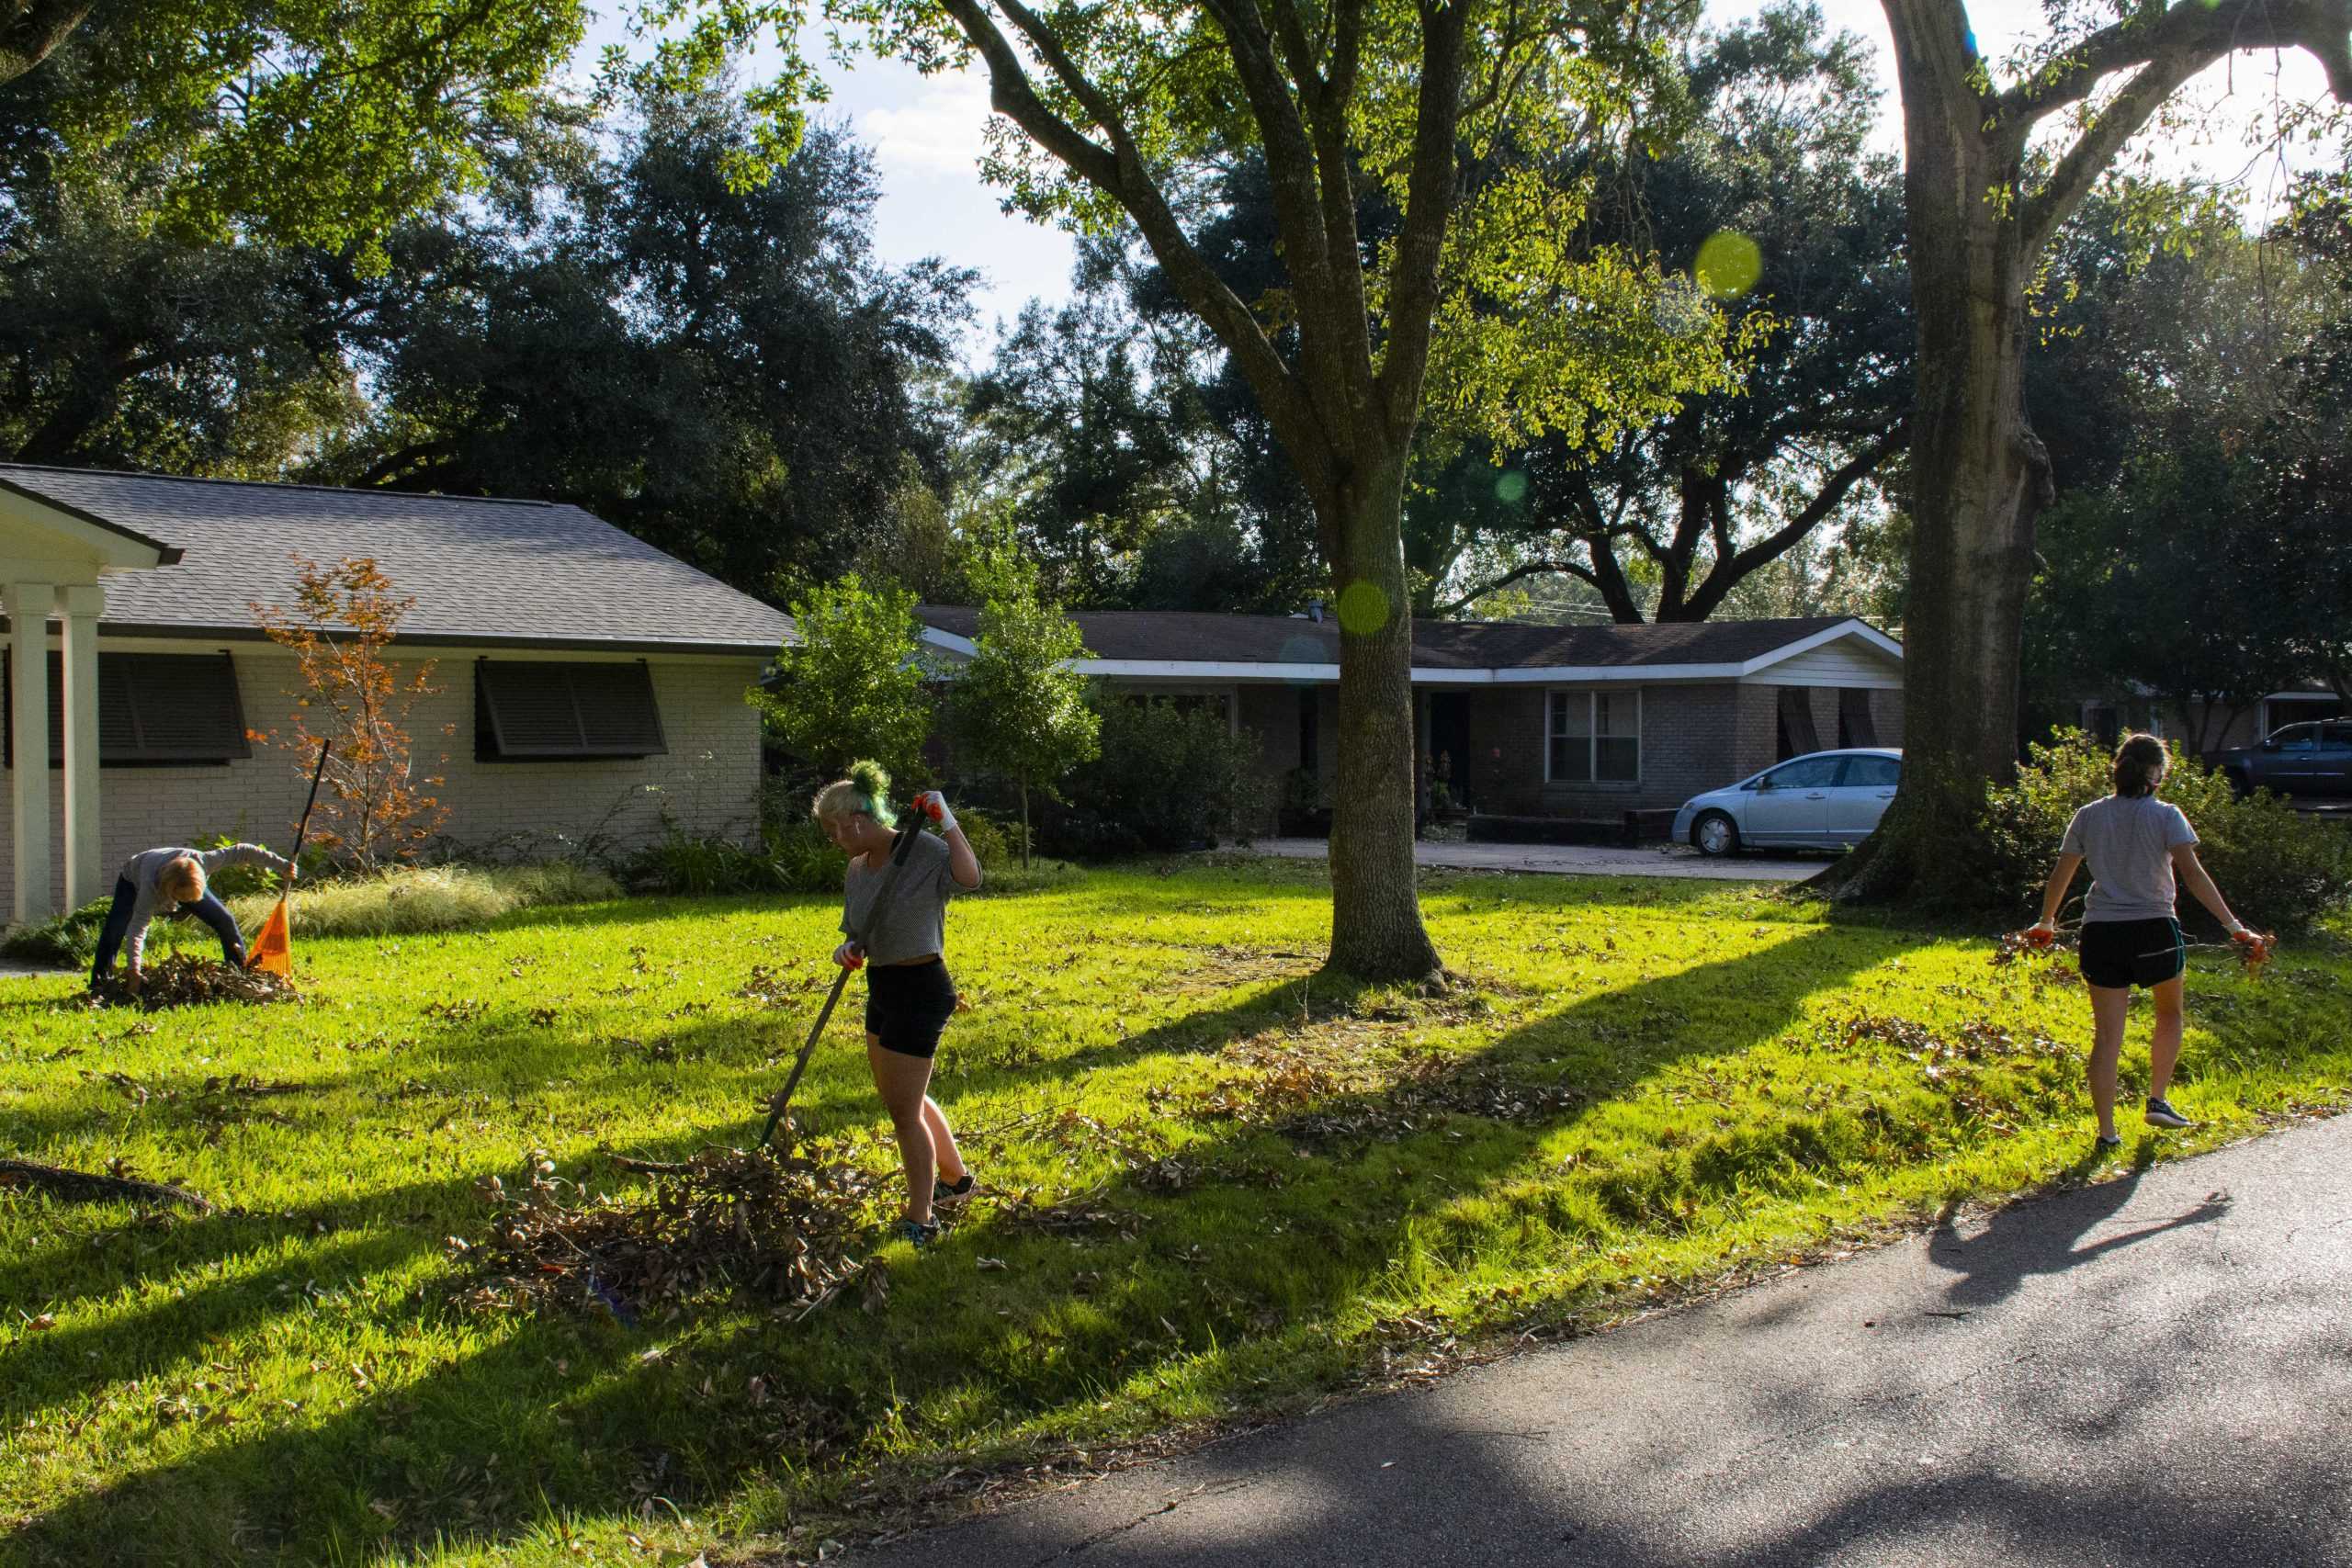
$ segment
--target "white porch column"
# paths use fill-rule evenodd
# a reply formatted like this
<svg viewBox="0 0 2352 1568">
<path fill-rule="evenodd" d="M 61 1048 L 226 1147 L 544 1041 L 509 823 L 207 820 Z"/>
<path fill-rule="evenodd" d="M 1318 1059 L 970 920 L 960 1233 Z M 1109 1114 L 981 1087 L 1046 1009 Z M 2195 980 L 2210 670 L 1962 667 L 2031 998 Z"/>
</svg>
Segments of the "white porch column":
<svg viewBox="0 0 2352 1568">
<path fill-rule="evenodd" d="M 47 622 L 56 600 L 53 583 L 8 582 L 0 597 L 10 623 L 12 786 L 13 790 L 14 919 L 25 924 L 47 919 L 52 911 L 47 720 Z"/>
<path fill-rule="evenodd" d="M 107 892 L 101 863 L 101 810 L 99 788 L 99 689 L 97 680 L 96 623 L 104 606 L 104 590 L 96 584 L 60 588 L 59 595 L 64 627 L 62 653 L 64 908 L 74 910 Z"/>
</svg>

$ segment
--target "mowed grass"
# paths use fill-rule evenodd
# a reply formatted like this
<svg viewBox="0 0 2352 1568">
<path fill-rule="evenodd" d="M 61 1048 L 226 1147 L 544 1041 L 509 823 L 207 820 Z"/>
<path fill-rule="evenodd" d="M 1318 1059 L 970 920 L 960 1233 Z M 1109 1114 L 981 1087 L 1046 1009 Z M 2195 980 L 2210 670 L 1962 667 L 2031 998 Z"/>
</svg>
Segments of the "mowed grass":
<svg viewBox="0 0 2352 1568">
<path fill-rule="evenodd" d="M 1424 912 L 1464 985 L 1450 997 L 1336 992 L 1311 981 L 1329 921 L 1320 866 L 1252 864 L 1099 873 L 1052 891 L 966 900 L 951 914 L 950 958 L 972 1008 L 951 1026 L 936 1089 L 988 1190 L 936 1249 L 879 1248 L 888 1292 L 850 1292 L 808 1316 L 739 1299 L 629 1331 L 615 1321 L 465 1314 L 444 1238 L 481 1236 L 477 1178 L 514 1178 L 532 1148 L 599 1190 L 629 1190 L 607 1155 L 674 1159 L 709 1142 L 744 1144 L 816 1009 L 837 912 L 830 900 L 631 901 L 519 914 L 480 934 L 297 942 L 303 1006 L 87 1013 L 64 978 L 0 987 L 0 1152 L 93 1170 L 117 1158 L 235 1206 L 202 1218 L 0 1195 L 0 1562 L 659 1562 L 666 1553 L 805 1555 L 868 1522 L 951 1506 L 977 1474 L 1085 1466 L 1119 1446 L 1412 1371 L 1528 1327 L 1580 1322 L 1936 1210 L 2081 1173 L 2091 1131 L 2080 1072 L 2087 1010 L 2048 966 L 1991 967 L 1987 939 L 1838 919 L 1746 888 L 1668 882 L 1440 875 L 1423 884 Z M 2288 953 L 2253 982 L 2219 954 L 2197 954 L 2178 1104 L 2205 1126 L 2160 1146 L 2178 1153 L 2352 1097 L 2352 964 L 2340 936 Z M 896 1164 L 857 1042 L 854 989 L 800 1095 L 808 1117 L 877 1169 Z M 800 980 L 782 1007 L 739 994 L 755 964 Z M 232 1074 L 295 1089 L 253 1097 L 203 1087 Z M 2144 1074 L 2145 1011 L 2134 1010 L 2126 1087 Z M 2120 1170 L 2158 1145 L 2133 1124 Z"/>
</svg>

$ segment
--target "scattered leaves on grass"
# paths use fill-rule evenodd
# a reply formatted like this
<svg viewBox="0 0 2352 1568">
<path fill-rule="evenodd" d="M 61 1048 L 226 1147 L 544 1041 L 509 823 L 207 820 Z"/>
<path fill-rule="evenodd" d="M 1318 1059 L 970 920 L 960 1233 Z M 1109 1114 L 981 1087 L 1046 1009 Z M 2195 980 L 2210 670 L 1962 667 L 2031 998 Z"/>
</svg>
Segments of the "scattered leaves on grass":
<svg viewBox="0 0 2352 1568">
<path fill-rule="evenodd" d="M 457 1296 L 461 1305 L 481 1313 L 548 1306 L 570 1311 L 610 1310 L 627 1325 L 654 1311 L 673 1314 L 691 1303 L 733 1292 L 753 1293 L 777 1303 L 821 1304 L 862 1272 L 863 1261 L 853 1256 L 876 1180 L 834 1146 L 810 1142 L 808 1154 L 780 1157 L 761 1150 L 709 1149 L 682 1163 L 616 1162 L 622 1168 L 652 1177 L 651 1194 L 628 1201 L 591 1194 L 560 1176 L 544 1152 L 532 1151 L 515 1192 L 495 1176 L 479 1179 L 476 1192 L 494 1209 L 488 1235 L 477 1244 L 449 1249 L 473 1263 L 473 1276 Z"/>
<path fill-rule="evenodd" d="M 175 953 L 144 969 L 141 988 L 134 994 L 123 975 L 110 975 L 100 979 L 89 995 L 89 1002 L 101 1006 L 136 1006 L 148 1010 L 230 1000 L 263 1003 L 298 1000 L 300 994 L 288 981 L 268 972 L 233 966 L 189 953 Z"/>
<path fill-rule="evenodd" d="M 808 993 L 825 989 L 831 982 L 828 976 L 814 971 L 794 972 L 791 966 L 779 966 L 755 963 L 752 965 L 742 985 L 734 991 L 733 995 L 774 1008 L 790 1005 L 794 999 Z"/>
</svg>

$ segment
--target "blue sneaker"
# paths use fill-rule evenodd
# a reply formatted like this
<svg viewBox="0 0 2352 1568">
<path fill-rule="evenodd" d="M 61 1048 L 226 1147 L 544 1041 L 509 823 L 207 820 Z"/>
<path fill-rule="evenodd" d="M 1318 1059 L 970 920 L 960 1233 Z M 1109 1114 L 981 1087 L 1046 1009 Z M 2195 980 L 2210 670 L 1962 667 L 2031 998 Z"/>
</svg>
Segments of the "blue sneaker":
<svg viewBox="0 0 2352 1568">
<path fill-rule="evenodd" d="M 2102 1134 L 2096 1136 L 2096 1147 L 2102 1151 L 2113 1150 L 2120 1147 L 2122 1141 L 2119 1134 Z"/>
<path fill-rule="evenodd" d="M 2165 1099 L 2152 1097 L 2147 1100 L 2143 1119 L 2149 1125 L 2172 1129 L 2188 1128 L 2195 1124 L 2177 1111 Z"/>
<path fill-rule="evenodd" d="M 941 1234 L 941 1226 L 936 1223 L 924 1223 L 902 1217 L 895 1223 L 894 1233 L 897 1237 L 905 1240 L 918 1250 L 924 1248 L 938 1239 Z"/>
<path fill-rule="evenodd" d="M 976 1179 L 968 1168 L 959 1181 L 952 1185 L 935 1178 L 934 1184 L 934 1203 L 957 1201 L 967 1198 L 975 1190 Z"/>
</svg>

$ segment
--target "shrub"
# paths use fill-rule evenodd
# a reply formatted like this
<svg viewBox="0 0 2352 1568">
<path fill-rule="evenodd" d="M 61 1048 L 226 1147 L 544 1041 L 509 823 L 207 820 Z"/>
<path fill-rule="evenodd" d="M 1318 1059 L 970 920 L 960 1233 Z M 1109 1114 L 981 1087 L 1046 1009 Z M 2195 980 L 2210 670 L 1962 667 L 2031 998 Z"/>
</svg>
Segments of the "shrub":
<svg viewBox="0 0 2352 1568">
<path fill-rule="evenodd" d="M 620 887 L 605 874 L 566 862 L 532 866 L 485 868 L 451 865 L 391 867 L 379 874 L 298 886 L 294 912 L 296 936 L 373 936 L 430 932 L 479 926 L 520 909 L 556 904 L 602 901 L 620 897 Z M 264 919 L 277 896 L 272 892 L 231 900 L 232 911 L 249 932 Z"/>
<path fill-rule="evenodd" d="M 1052 853 L 1075 857 L 1182 850 L 1247 836 L 1261 826 L 1272 804 L 1273 789 L 1261 772 L 1260 746 L 1251 732 L 1233 733 L 1223 717 L 1205 708 L 1185 709 L 1171 703 L 1112 701 L 1103 707 L 1100 757 L 1075 771 L 1066 792 L 1068 806 L 1053 814 L 1041 838 Z"/>
<path fill-rule="evenodd" d="M 2301 932 L 2352 900 L 2352 833 L 2301 816 L 2265 791 L 2238 799 L 2222 775 L 2175 750 L 2161 796 L 2184 811 L 2199 836 L 2199 855 L 2239 917 L 2257 928 Z M 1991 848 L 1987 892 L 2007 908 L 2034 908 L 2075 810 L 2110 793 L 2110 753 L 2080 730 L 2065 730 L 2046 745 L 2034 745 L 2015 785 L 1991 793 L 1984 823 Z M 2184 919 L 2199 919 L 2200 907 L 2184 891 L 2180 903 Z"/>
<path fill-rule="evenodd" d="M 23 964 L 86 968 L 95 959 L 97 938 L 111 907 L 111 897 L 98 899 L 40 923 L 14 929 L 0 942 L 0 955 Z"/>
<path fill-rule="evenodd" d="M 752 849 L 725 838 L 691 836 L 674 829 L 628 858 L 622 869 L 622 880 L 632 892 L 697 896 L 786 891 L 789 888 L 776 859 L 763 849 Z"/>
</svg>

